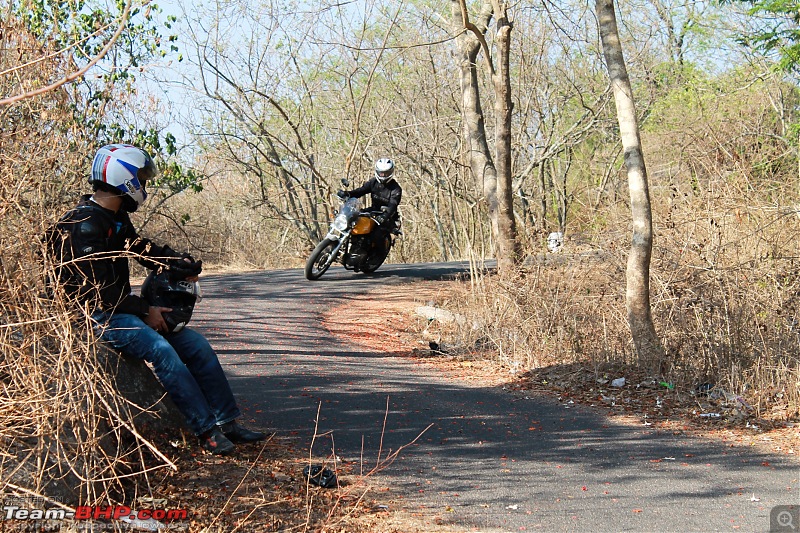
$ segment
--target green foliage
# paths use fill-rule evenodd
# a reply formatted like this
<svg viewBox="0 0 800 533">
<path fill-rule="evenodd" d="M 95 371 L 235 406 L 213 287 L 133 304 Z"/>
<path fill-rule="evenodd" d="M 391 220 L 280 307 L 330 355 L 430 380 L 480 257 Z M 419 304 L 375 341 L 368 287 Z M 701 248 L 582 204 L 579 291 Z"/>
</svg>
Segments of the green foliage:
<svg viewBox="0 0 800 533">
<path fill-rule="evenodd" d="M 85 0 L 62 0 L 58 1 L 32 0 L 17 0 L 12 5 L 13 14 L 25 22 L 27 27 L 39 40 L 53 42 L 60 50 L 69 50 L 72 59 L 79 66 L 95 57 L 106 44 L 109 36 L 117 29 L 125 4 L 122 0 L 116 2 L 116 11 L 112 11 L 107 5 Z M 131 76 L 134 69 L 143 65 L 152 57 L 166 55 L 167 51 L 177 52 L 176 35 L 162 36 L 162 28 L 154 16 L 162 12 L 156 4 L 150 4 L 144 10 L 132 7 L 124 30 L 114 51 L 109 59 L 114 68 L 106 74 L 105 81 L 113 81 Z M 169 16 L 163 25 L 164 29 L 170 30 L 176 21 L 175 16 Z"/>
<path fill-rule="evenodd" d="M 156 184 L 175 192 L 188 189 L 198 191 L 202 189 L 201 178 L 194 170 L 185 168 L 175 160 L 177 149 L 174 137 L 170 132 L 163 136 L 157 128 L 133 129 L 127 125 L 121 107 L 136 91 L 137 76 L 152 59 L 178 52 L 177 35 L 168 33 L 177 22 L 176 16 L 168 16 L 162 24 L 155 18 L 162 12 L 156 4 L 150 4 L 143 8 L 135 7 L 131 10 L 123 32 L 114 47 L 96 68 L 102 75 L 80 79 L 70 104 L 73 117 L 73 125 L 79 127 L 85 138 L 96 139 L 98 145 L 110 143 L 125 142 L 144 148 L 159 161 L 163 161 L 160 176 Z M 11 6 L 15 14 L 38 40 L 52 42 L 68 59 L 67 63 L 79 68 L 93 59 L 107 43 L 110 36 L 117 29 L 125 4 L 124 0 L 117 0 L 114 7 L 87 0 L 18 0 Z"/>
<path fill-rule="evenodd" d="M 776 67 L 782 71 L 800 74 L 800 0 L 738 0 L 752 6 L 749 12 L 751 16 L 761 16 L 764 20 L 764 25 L 762 29 L 752 34 L 743 36 L 740 41 L 747 46 L 754 46 L 768 53 L 774 52 L 778 54 Z"/>
<path fill-rule="evenodd" d="M 126 142 L 142 148 L 155 157 L 157 162 L 163 161 L 158 177 L 154 180 L 153 185 L 158 188 L 164 187 L 173 193 L 189 190 L 199 193 L 203 188 L 203 176 L 193 169 L 183 166 L 174 159 L 177 154 L 176 139 L 171 133 L 167 133 L 162 140 L 157 129 L 151 129 L 135 131 L 129 138 L 124 131 L 120 131 L 120 139 Z M 181 223 L 187 223 L 188 218 Z"/>
<path fill-rule="evenodd" d="M 682 198 L 702 199 L 714 205 L 724 192 L 744 206 L 762 202 L 772 206 L 786 206 L 795 204 L 797 176 L 797 143 L 799 99 L 798 88 L 780 75 L 764 75 L 764 71 L 753 67 L 741 67 L 722 74 L 699 76 L 667 93 L 652 106 L 643 131 L 643 141 L 648 154 L 649 179 L 652 191 L 671 191 L 667 203 L 672 206 Z M 656 204 L 667 197 L 656 192 L 654 197 Z M 742 215 L 737 215 L 737 223 L 741 224 Z"/>
</svg>

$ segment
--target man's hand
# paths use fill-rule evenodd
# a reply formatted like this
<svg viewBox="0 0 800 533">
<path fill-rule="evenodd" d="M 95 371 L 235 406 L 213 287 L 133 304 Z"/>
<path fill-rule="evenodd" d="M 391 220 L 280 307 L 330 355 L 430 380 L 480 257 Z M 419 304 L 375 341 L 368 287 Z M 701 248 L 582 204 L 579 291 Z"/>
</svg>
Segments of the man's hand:
<svg viewBox="0 0 800 533">
<path fill-rule="evenodd" d="M 164 313 L 172 311 L 172 308 L 162 307 L 150 306 L 147 314 L 143 320 L 145 323 L 156 331 L 163 334 L 168 332 L 168 327 L 162 315 Z"/>
<path fill-rule="evenodd" d="M 340 190 L 336 192 L 337 197 L 341 198 L 339 199 L 344 199 L 348 196 L 346 192 L 342 190 Z"/>
</svg>

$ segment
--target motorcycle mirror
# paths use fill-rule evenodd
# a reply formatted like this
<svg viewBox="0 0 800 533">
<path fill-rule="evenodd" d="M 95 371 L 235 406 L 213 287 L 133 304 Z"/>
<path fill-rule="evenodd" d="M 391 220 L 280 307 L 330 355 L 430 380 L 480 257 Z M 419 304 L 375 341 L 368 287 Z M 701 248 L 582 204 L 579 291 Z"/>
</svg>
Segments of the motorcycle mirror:
<svg viewBox="0 0 800 533">
<path fill-rule="evenodd" d="M 346 178 L 342 178 L 341 181 L 342 185 L 346 187 L 349 186 L 350 183 L 348 179 Z"/>
</svg>

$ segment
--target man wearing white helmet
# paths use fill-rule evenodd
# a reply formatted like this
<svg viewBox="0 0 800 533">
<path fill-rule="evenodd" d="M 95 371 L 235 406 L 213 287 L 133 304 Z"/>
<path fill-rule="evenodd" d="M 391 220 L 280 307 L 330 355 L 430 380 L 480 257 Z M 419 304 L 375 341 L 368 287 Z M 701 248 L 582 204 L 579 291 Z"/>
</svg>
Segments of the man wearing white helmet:
<svg viewBox="0 0 800 533">
<path fill-rule="evenodd" d="M 102 147 L 95 155 L 89 179 L 95 194 L 82 196 L 78 206 L 61 218 L 59 226 L 65 239 L 62 253 L 75 260 L 65 290 L 83 304 L 88 303 L 97 330 L 103 340 L 126 355 L 147 361 L 206 450 L 214 454 L 228 454 L 234 450 L 234 442 L 244 443 L 264 440 L 265 434 L 245 429 L 234 421 L 241 415 L 217 356 L 205 337 L 187 327 L 172 332 L 165 319 L 171 308 L 150 305 L 145 299 L 131 293 L 128 257 L 133 257 L 147 269 L 167 271 L 183 280 L 196 281 L 202 269 L 202 261 L 196 261 L 187 253 L 179 253 L 166 246 L 159 246 L 138 235 L 129 217 L 147 198 L 146 184 L 156 176 L 156 165 L 145 151 L 131 145 L 113 144 Z"/>
<path fill-rule="evenodd" d="M 363 185 L 351 191 L 338 191 L 337 195 L 341 198 L 348 197 L 361 197 L 369 193 L 371 197 L 371 210 L 379 213 L 376 217 L 379 221 L 381 228 L 385 231 L 391 231 L 399 217 L 398 207 L 402 197 L 402 189 L 394 177 L 395 165 L 391 158 L 381 158 L 376 161 L 374 175 Z"/>
</svg>

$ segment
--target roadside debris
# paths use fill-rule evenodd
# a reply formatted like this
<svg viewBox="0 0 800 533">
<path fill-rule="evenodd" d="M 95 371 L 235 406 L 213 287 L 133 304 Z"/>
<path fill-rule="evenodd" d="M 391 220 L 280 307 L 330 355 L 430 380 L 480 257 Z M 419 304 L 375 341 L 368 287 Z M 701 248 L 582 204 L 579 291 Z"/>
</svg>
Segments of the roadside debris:
<svg viewBox="0 0 800 533">
<path fill-rule="evenodd" d="M 547 248 L 551 253 L 555 253 L 559 251 L 563 248 L 564 242 L 564 234 L 561 232 L 552 232 L 548 235 L 547 242 Z"/>
<path fill-rule="evenodd" d="M 461 324 L 465 321 L 465 317 L 456 314 L 444 309 L 427 305 L 425 306 L 416 307 L 415 313 L 429 321 L 437 320 L 442 323 L 448 324 L 454 322 Z"/>
<path fill-rule="evenodd" d="M 330 470 L 319 465 L 309 465 L 304 468 L 303 475 L 308 479 L 309 483 L 325 488 L 330 488 L 338 486 L 338 481 L 335 473 Z"/>
</svg>

